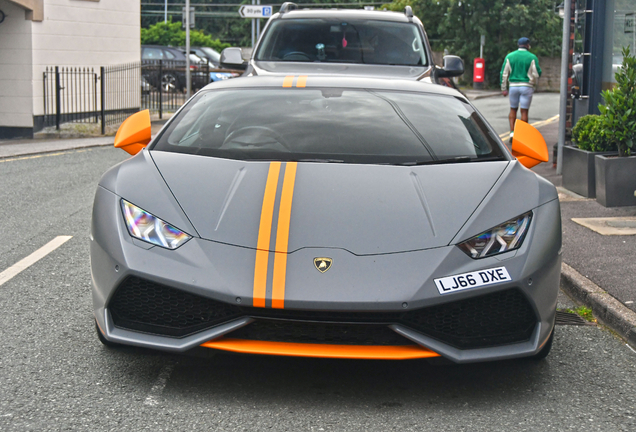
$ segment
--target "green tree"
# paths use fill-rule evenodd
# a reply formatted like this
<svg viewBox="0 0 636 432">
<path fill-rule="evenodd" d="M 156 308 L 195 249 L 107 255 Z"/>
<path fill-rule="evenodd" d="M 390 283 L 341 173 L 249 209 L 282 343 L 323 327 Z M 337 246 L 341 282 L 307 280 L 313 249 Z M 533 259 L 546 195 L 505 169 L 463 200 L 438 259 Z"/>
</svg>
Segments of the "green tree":
<svg viewBox="0 0 636 432">
<path fill-rule="evenodd" d="M 185 30 L 182 29 L 182 23 L 169 21 L 166 23 L 162 21 L 152 25 L 148 29 L 141 28 L 141 44 L 151 44 L 173 46 L 185 46 Z M 214 39 L 210 36 L 199 30 L 191 30 L 190 35 L 191 46 L 204 46 L 212 48 L 219 51 L 230 45 L 226 43 L 221 43 L 219 39 Z"/>
<path fill-rule="evenodd" d="M 238 12 L 239 8 L 238 4 L 251 4 L 251 0 L 216 0 L 212 2 L 208 0 L 190 0 L 191 5 L 196 8 L 196 28 L 223 42 L 236 46 L 249 47 L 251 43 L 251 19 L 240 18 Z M 143 0 L 141 7 L 141 28 L 148 28 L 156 23 L 163 22 L 164 0 Z M 307 7 L 309 3 L 315 3 L 326 9 L 325 4 L 331 3 L 338 4 L 338 7 L 362 8 L 365 3 L 354 0 L 298 0 L 299 7 Z M 183 5 L 183 0 L 168 0 L 168 9 L 174 21 L 181 20 L 181 9 Z M 275 13 L 285 0 L 276 0 L 271 2 L 263 2 L 274 6 Z M 265 25 L 267 20 L 263 19 L 261 23 L 261 30 Z"/>
<path fill-rule="evenodd" d="M 396 0 L 384 6 L 392 10 L 403 10 L 405 5 L 411 5 L 416 15 L 423 21 L 434 50 L 448 49 L 449 53 L 462 57 L 465 62 L 466 72 L 463 79 L 472 82 L 472 65 L 474 58 L 478 57 L 480 52 L 480 35 L 486 35 L 486 44 L 484 48 L 484 57 L 486 61 L 486 79 L 489 86 L 498 87 L 500 69 L 506 54 L 517 49 L 517 40 L 524 36 L 530 38 L 533 52 L 539 56 L 559 56 L 562 31 L 562 21 L 555 12 L 555 0 Z"/>
</svg>

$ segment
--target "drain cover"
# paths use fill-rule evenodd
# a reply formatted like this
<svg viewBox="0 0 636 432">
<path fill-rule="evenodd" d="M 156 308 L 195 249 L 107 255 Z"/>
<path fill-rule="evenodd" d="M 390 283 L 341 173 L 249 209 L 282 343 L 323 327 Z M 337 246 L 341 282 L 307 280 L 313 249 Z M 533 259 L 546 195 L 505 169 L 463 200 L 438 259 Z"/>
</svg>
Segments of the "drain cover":
<svg viewBox="0 0 636 432">
<path fill-rule="evenodd" d="M 578 315 L 577 314 L 564 311 L 556 311 L 556 325 L 577 325 L 581 326 L 590 325 L 596 325 L 593 323 L 587 321 Z"/>
</svg>

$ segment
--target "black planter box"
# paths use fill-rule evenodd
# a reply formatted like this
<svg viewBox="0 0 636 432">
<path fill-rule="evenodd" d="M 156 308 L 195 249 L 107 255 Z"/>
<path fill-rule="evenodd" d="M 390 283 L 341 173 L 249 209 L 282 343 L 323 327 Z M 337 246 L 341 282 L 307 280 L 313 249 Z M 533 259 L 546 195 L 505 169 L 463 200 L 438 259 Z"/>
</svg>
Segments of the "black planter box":
<svg viewBox="0 0 636 432">
<path fill-rule="evenodd" d="M 595 163 L 595 155 L 614 155 L 618 152 L 593 152 L 582 150 L 577 147 L 567 146 L 563 146 L 562 182 L 563 187 L 578 194 L 588 198 L 596 198 Z"/>
<path fill-rule="evenodd" d="M 636 156 L 626 157 L 609 157 L 598 154 L 595 159 L 596 193 L 596 200 L 605 207 L 636 206 Z"/>
</svg>

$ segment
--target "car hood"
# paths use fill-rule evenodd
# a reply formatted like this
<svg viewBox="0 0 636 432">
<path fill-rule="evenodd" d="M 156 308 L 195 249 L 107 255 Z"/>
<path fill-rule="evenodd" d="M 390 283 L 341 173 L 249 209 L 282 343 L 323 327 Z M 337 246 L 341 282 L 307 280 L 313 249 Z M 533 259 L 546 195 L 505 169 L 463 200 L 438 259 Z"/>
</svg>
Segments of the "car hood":
<svg viewBox="0 0 636 432">
<path fill-rule="evenodd" d="M 288 252 L 306 248 L 341 248 L 358 255 L 384 254 L 441 247 L 449 244 L 473 213 L 502 174 L 509 161 L 432 165 L 415 167 L 328 163 L 297 163 L 295 177 L 290 180 L 293 197 L 282 192 L 293 163 L 280 163 L 280 173 L 270 174 L 270 165 L 275 162 L 233 160 L 158 151 L 151 151 L 152 158 L 172 193 L 200 236 L 205 239 L 255 249 L 261 232 L 270 235 L 269 250 L 276 251 L 278 230 L 288 231 Z M 279 223 L 279 209 L 290 204 L 291 208 L 289 222 L 283 217 Z M 267 195 L 274 204 L 271 220 L 267 216 Z M 267 193 L 268 174 L 273 178 Z"/>
<path fill-rule="evenodd" d="M 430 76 L 431 66 L 409 66 L 387 65 L 355 64 L 325 63 L 287 62 L 259 61 L 251 61 L 248 74 L 259 75 L 325 75 L 329 76 L 338 75 L 370 77 L 377 77 L 397 79 L 409 79 L 418 80 L 424 77 Z"/>
</svg>

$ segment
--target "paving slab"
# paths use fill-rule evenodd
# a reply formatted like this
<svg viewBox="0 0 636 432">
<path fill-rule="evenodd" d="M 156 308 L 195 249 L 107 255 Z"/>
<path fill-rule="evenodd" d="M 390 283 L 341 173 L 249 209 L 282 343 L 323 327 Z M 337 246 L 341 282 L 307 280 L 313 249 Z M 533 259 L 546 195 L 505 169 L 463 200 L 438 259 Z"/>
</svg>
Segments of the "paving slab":
<svg viewBox="0 0 636 432">
<path fill-rule="evenodd" d="M 632 217 L 609 217 L 587 218 L 572 218 L 572 221 L 592 230 L 597 233 L 603 235 L 636 235 L 636 216 Z"/>
<path fill-rule="evenodd" d="M 604 322 L 636 345 L 636 330 L 632 331 L 629 326 L 636 327 L 636 273 L 633 266 L 636 261 L 636 240 L 632 232 L 636 219 L 636 207 L 623 207 L 605 208 L 593 199 L 586 199 L 562 187 L 561 176 L 557 175 L 553 162 L 553 152 L 550 150 L 550 162 L 538 165 L 533 170 L 557 186 L 561 205 L 563 234 L 563 256 L 562 287 L 579 302 L 592 308 L 595 314 Z M 550 149 L 557 142 L 558 122 L 539 127 Z M 576 272 L 581 278 L 571 277 L 572 271 Z M 598 288 L 590 290 L 590 285 Z"/>
<path fill-rule="evenodd" d="M 0 141 L 0 158 L 14 157 L 42 153 L 62 151 L 83 148 L 101 146 L 113 145 L 114 141 L 114 137 L 111 136 L 107 137 L 86 138 L 66 139 L 50 139 L 40 140 L 36 139 L 28 140 L 20 140 Z"/>
</svg>

